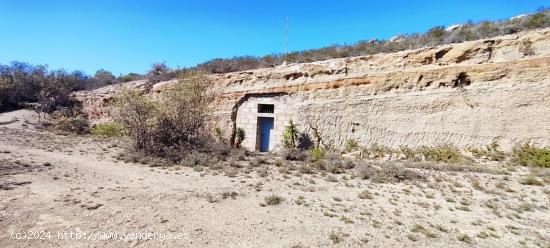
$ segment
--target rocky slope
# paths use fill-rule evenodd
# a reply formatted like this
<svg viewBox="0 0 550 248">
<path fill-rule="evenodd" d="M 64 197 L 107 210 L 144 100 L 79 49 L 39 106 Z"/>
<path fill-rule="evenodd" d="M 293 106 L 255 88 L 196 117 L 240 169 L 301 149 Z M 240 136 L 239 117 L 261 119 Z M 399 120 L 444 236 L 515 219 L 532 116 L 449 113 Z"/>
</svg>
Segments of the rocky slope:
<svg viewBox="0 0 550 248">
<path fill-rule="evenodd" d="M 519 142 L 531 142 L 542 147 L 550 144 L 550 28 L 469 42 L 378 55 L 355 57 L 300 64 L 291 64 L 270 68 L 215 75 L 211 75 L 219 96 L 214 104 L 216 110 L 214 123 L 229 135 L 239 123 L 239 106 L 251 100 L 268 100 L 281 105 L 285 120 L 291 119 L 298 123 L 301 130 L 315 137 L 313 128 L 326 146 L 341 147 L 348 139 L 354 139 L 363 145 L 378 144 L 392 147 L 405 146 L 434 145 L 449 143 L 462 147 L 486 145 L 496 139 L 506 150 Z M 78 92 L 76 96 L 84 102 L 85 109 L 94 120 L 103 120 L 109 117 L 110 111 L 109 103 L 117 87 L 127 86 L 144 89 L 145 81 L 136 81 L 120 86 L 111 86 L 88 92 Z M 161 82 L 153 87 L 152 92 L 157 92 L 172 82 Z"/>
</svg>

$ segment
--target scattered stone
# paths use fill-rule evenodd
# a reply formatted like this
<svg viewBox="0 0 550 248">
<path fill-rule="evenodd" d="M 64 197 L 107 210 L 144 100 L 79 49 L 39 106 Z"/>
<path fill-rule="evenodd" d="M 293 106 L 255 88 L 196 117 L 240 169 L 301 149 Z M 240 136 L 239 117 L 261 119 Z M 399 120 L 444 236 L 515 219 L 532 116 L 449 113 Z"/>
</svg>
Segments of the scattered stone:
<svg viewBox="0 0 550 248">
<path fill-rule="evenodd" d="M 95 210 L 104 205 L 99 203 L 98 203 L 94 203 L 96 204 L 88 205 L 87 204 L 86 209 L 89 210 Z"/>
</svg>

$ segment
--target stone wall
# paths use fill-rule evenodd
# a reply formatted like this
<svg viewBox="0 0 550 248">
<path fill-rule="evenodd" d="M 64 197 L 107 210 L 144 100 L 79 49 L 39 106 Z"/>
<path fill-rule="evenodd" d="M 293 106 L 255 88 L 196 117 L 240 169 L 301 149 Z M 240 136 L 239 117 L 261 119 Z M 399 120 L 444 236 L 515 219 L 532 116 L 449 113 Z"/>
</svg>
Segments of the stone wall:
<svg viewBox="0 0 550 248">
<path fill-rule="evenodd" d="M 246 137 L 242 144 L 245 149 L 254 150 L 258 149 L 258 117 L 274 117 L 274 128 L 271 137 L 270 150 L 275 150 L 281 148 L 283 138 L 283 134 L 285 126 L 292 118 L 296 112 L 291 102 L 289 102 L 290 97 L 286 95 L 280 96 L 273 96 L 268 95 L 264 96 L 259 96 L 249 97 L 238 109 L 236 122 L 237 128 L 244 128 Z M 274 114 L 264 113 L 258 113 L 258 104 L 274 104 Z"/>
</svg>

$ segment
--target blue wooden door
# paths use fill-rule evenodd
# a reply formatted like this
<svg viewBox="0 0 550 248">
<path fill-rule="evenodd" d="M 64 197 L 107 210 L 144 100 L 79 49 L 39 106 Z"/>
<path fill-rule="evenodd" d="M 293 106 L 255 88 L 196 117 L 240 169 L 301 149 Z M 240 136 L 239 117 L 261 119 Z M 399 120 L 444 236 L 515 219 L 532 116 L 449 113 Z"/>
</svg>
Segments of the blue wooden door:
<svg viewBox="0 0 550 248">
<path fill-rule="evenodd" d="M 268 152 L 270 148 L 270 142 L 271 132 L 273 131 L 274 125 L 274 118 L 266 117 L 261 117 L 260 119 L 259 117 L 260 137 L 260 152 Z"/>
</svg>

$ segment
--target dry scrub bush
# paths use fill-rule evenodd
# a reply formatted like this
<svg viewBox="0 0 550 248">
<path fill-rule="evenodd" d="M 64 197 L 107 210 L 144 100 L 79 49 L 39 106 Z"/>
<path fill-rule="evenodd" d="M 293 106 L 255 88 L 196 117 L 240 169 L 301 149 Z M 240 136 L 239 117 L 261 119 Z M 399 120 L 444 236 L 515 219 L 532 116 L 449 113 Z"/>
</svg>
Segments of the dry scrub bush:
<svg viewBox="0 0 550 248">
<path fill-rule="evenodd" d="M 355 163 L 349 159 L 345 158 L 344 158 L 338 154 L 334 153 L 328 153 L 324 159 L 325 163 L 324 167 L 326 171 L 334 174 L 338 174 L 342 173 L 346 170 L 351 169 L 355 167 Z"/>
<path fill-rule="evenodd" d="M 153 129 L 156 125 L 155 114 L 157 108 L 155 103 L 146 97 L 142 95 L 139 91 L 130 89 L 124 89 L 117 97 L 117 112 L 115 117 L 118 123 L 119 123 L 127 130 L 130 137 L 134 141 L 134 146 L 137 151 L 142 151 L 147 154 L 152 152 L 152 137 Z"/>
<path fill-rule="evenodd" d="M 75 106 L 70 108 L 68 107 L 62 107 L 55 111 L 51 114 L 53 127 L 56 131 L 60 131 L 69 133 L 80 134 L 85 134 L 89 132 L 89 124 L 88 120 L 81 112 L 79 107 Z"/>
<path fill-rule="evenodd" d="M 492 143 L 488 145 L 484 148 L 470 147 L 469 146 L 467 150 L 475 157 L 478 158 L 485 158 L 492 161 L 502 161 L 506 159 L 506 153 L 500 149 L 500 145 L 495 141 L 492 142 Z"/>
<path fill-rule="evenodd" d="M 372 144 L 370 147 L 366 148 L 363 148 L 363 152 L 364 156 L 375 159 L 381 159 L 385 157 L 386 155 L 391 154 L 394 152 L 391 148 L 381 145 L 379 145 L 375 143 L 376 144 Z"/>
<path fill-rule="evenodd" d="M 46 113 L 51 113 L 57 110 L 61 107 L 70 107 L 74 105 L 76 101 L 70 95 L 72 91 L 85 89 L 89 84 L 93 82 L 88 76 L 79 71 L 69 72 L 62 69 L 56 70 L 48 70 L 46 65 L 40 65 L 36 66 L 21 62 L 14 61 L 7 65 L 0 64 L 0 112 L 18 109 L 30 103 L 35 104 L 35 110 Z"/>
<path fill-rule="evenodd" d="M 217 163 L 219 159 L 215 156 L 211 156 L 210 154 L 202 153 L 197 151 L 193 151 L 189 153 L 181 160 L 180 165 L 191 167 L 199 166 L 208 167 L 213 165 Z"/>
<path fill-rule="evenodd" d="M 86 134 L 89 130 L 89 124 L 87 118 L 84 117 L 80 115 L 76 116 L 61 116 L 54 119 L 53 120 L 53 125 L 55 129 L 64 132 L 72 133 L 77 134 Z"/>
<path fill-rule="evenodd" d="M 325 156 L 325 152 L 319 148 L 313 148 L 309 150 L 308 149 L 308 154 L 311 160 L 313 161 L 317 161 L 323 159 Z"/>
<path fill-rule="evenodd" d="M 211 140 L 207 130 L 206 123 L 209 114 L 208 105 L 213 96 L 210 90 L 210 80 L 200 72 L 187 72 L 180 76 L 177 83 L 162 91 L 158 99 L 154 101 L 133 90 L 124 90 L 117 97 L 117 110 L 116 120 L 127 130 L 130 137 L 134 142 L 134 146 L 137 151 L 149 156 L 166 158 L 175 161 L 181 161 L 189 151 L 208 148 Z"/>
<path fill-rule="evenodd" d="M 425 176 L 418 172 L 414 170 L 405 168 L 401 166 L 389 162 L 380 165 L 372 166 L 365 164 L 358 166 L 358 177 L 365 180 L 369 178 L 372 182 L 379 183 L 394 183 L 403 181 L 408 180 L 424 180 Z"/>
<path fill-rule="evenodd" d="M 290 161 L 304 161 L 308 160 L 308 154 L 305 152 L 299 149 L 293 148 L 284 148 L 286 149 L 282 150 L 281 154 L 284 159 Z"/>
<path fill-rule="evenodd" d="M 265 203 L 262 203 L 262 206 L 273 205 L 278 205 L 284 202 L 285 200 L 286 199 L 282 197 L 274 194 L 269 196 L 268 196 L 264 198 Z"/>
</svg>

